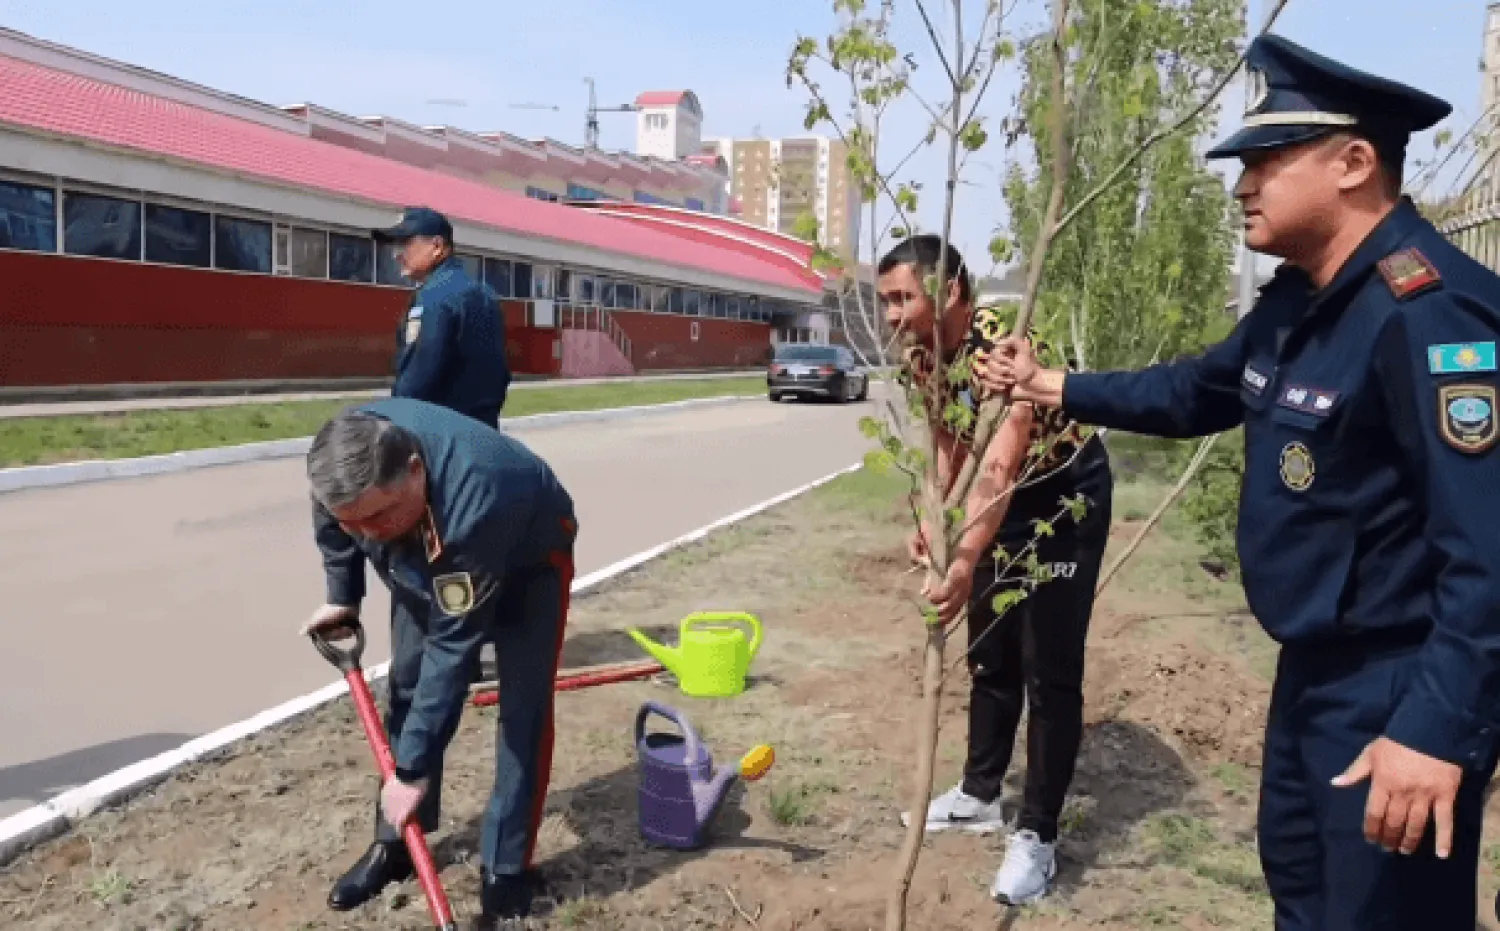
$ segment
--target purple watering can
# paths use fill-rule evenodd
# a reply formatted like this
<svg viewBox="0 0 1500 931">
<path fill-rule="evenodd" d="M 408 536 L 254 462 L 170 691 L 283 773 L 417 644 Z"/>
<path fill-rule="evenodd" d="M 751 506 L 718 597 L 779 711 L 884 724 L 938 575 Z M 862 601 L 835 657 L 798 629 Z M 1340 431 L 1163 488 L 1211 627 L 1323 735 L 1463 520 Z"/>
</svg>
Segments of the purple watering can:
<svg viewBox="0 0 1500 931">
<path fill-rule="evenodd" d="M 714 767 L 712 757 L 684 715 L 673 708 L 649 701 L 641 706 L 634 725 L 640 770 L 638 800 L 641 835 L 651 844 L 683 850 L 693 850 L 701 847 L 728 791 L 737 778 L 758 779 L 771 767 L 774 757 L 770 747 L 761 744 L 747 754 L 738 767 Z M 645 733 L 646 719 L 654 713 L 678 725 L 682 734 Z"/>
</svg>

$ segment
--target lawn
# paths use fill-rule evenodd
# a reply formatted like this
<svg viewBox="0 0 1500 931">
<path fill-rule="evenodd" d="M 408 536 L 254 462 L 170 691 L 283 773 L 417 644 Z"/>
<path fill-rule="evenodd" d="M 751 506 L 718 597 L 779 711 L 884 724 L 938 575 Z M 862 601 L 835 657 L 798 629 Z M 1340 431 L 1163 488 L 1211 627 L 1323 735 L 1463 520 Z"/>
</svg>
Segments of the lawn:
<svg viewBox="0 0 1500 931">
<path fill-rule="evenodd" d="M 220 407 L 0 420 L 0 468 L 83 460 L 125 458 L 312 435 L 333 413 L 354 402 L 351 398 L 271 404 L 249 404 Z M 584 411 L 662 403 L 697 398 L 764 394 L 764 378 L 753 377 L 528 388 L 510 392 L 502 417 L 506 418 L 563 411 Z"/>
</svg>

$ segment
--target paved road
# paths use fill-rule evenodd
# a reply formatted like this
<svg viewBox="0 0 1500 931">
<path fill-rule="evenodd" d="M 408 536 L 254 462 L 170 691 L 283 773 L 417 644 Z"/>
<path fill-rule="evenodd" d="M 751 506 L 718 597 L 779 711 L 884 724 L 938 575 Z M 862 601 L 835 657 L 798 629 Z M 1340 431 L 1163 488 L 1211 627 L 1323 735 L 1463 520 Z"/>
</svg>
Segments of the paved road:
<svg viewBox="0 0 1500 931">
<path fill-rule="evenodd" d="M 7 674 L 0 682 L 0 818 L 130 763 L 329 683 L 336 674 L 295 631 L 322 596 L 321 570 L 310 535 L 302 461 L 296 458 L 0 496 L 0 593 L 6 611 L 0 639 Z M 577 571 L 587 573 L 858 461 L 867 446 L 854 424 L 872 405 L 776 405 L 760 400 L 704 410 L 689 409 L 610 422 L 523 429 L 516 434 L 553 463 L 578 502 L 581 527 Z M 389 609 L 382 585 L 372 575 L 366 617 L 383 618 Z M 371 624 L 368 666 L 389 658 L 379 622 Z"/>
<path fill-rule="evenodd" d="M 364 390 L 306 391 L 289 393 L 125 398 L 101 400 L 53 401 L 0 404 L 0 419 L 9 419 L 164 410 L 174 410 L 258 404 L 268 404 L 348 398 L 352 400 L 388 396 L 389 388 Z M 563 388 L 610 384 L 737 378 L 764 374 L 762 369 L 725 372 L 586 378 L 521 380 L 512 383 L 511 392 L 545 388 Z"/>
</svg>

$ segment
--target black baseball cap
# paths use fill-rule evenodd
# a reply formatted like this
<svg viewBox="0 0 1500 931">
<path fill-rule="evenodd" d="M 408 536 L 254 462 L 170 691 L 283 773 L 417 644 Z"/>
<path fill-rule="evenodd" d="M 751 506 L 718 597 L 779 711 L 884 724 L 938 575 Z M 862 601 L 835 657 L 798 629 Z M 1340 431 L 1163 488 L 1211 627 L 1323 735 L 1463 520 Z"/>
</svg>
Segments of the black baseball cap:
<svg viewBox="0 0 1500 931">
<path fill-rule="evenodd" d="M 453 232 L 451 224 L 442 214 L 428 207 L 406 207 L 400 221 L 393 227 L 374 230 L 373 235 L 377 241 L 388 242 L 400 242 L 419 236 L 440 236 L 451 244 L 453 240 Z"/>
</svg>

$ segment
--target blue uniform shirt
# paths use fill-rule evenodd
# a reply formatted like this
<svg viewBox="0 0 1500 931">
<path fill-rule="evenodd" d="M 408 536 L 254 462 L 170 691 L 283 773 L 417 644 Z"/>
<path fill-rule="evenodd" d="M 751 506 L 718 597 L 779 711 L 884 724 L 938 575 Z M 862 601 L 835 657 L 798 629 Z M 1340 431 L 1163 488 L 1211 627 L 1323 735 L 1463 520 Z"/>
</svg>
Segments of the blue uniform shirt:
<svg viewBox="0 0 1500 931">
<path fill-rule="evenodd" d="M 1425 634 L 1417 673 L 1386 728 L 1386 736 L 1414 750 L 1461 765 L 1478 765 L 1492 753 L 1500 693 L 1500 457 L 1496 455 L 1496 340 L 1500 325 L 1500 278 L 1455 248 L 1404 198 L 1321 292 L 1302 271 L 1284 265 L 1228 338 L 1198 356 L 1132 373 L 1068 374 L 1064 386 L 1064 410 L 1087 423 L 1170 437 L 1201 436 L 1245 426 L 1245 467 L 1237 536 L 1248 603 L 1270 635 L 1283 644 L 1338 643 L 1366 631 Z"/>
<path fill-rule="evenodd" d="M 470 278 L 457 258 L 452 256 L 439 265 L 416 292 L 398 330 L 393 397 L 415 398 L 447 407 L 496 427 L 511 379 L 507 361 L 503 321 L 496 294 L 487 286 Z"/>
<path fill-rule="evenodd" d="M 313 503 L 315 538 L 325 565 L 328 603 L 357 607 L 365 594 L 364 566 L 367 560 L 391 591 L 426 614 L 426 634 L 418 686 L 394 752 L 399 774 L 410 780 L 426 773 L 437 735 L 450 730 L 446 725 L 460 714 L 467 694 L 466 668 L 488 635 L 507 574 L 548 565 L 554 553 L 570 552 L 575 531 L 573 501 L 546 462 L 512 437 L 445 408 L 409 399 L 388 399 L 361 405 L 358 409 L 384 418 L 415 435 L 427 473 L 428 515 L 410 538 L 384 544 L 347 535 L 325 507 Z"/>
</svg>

